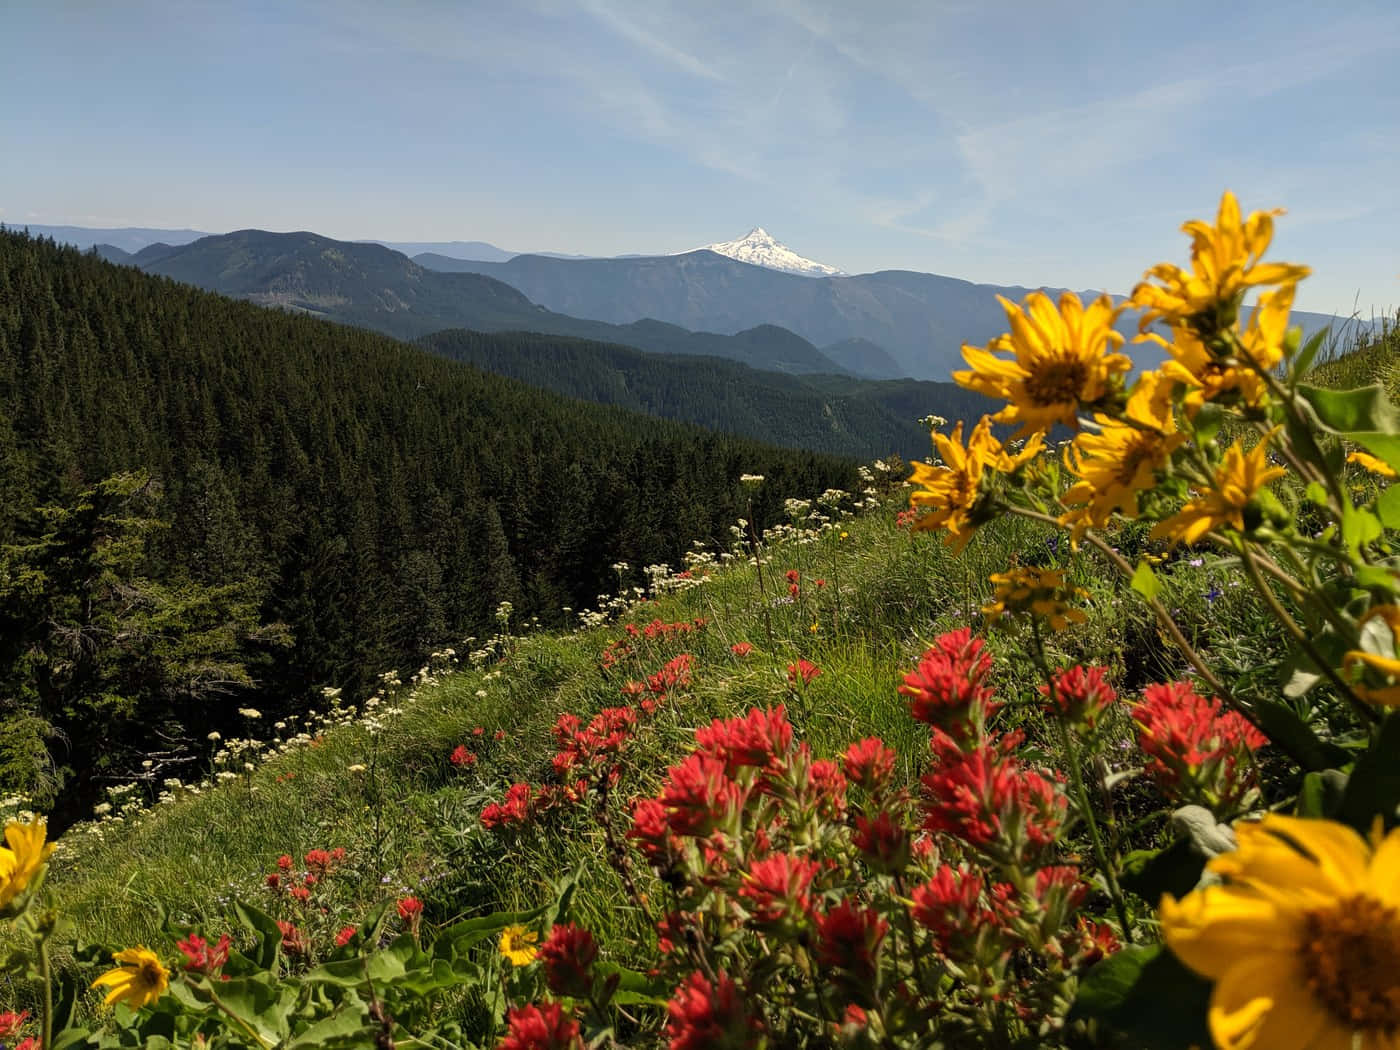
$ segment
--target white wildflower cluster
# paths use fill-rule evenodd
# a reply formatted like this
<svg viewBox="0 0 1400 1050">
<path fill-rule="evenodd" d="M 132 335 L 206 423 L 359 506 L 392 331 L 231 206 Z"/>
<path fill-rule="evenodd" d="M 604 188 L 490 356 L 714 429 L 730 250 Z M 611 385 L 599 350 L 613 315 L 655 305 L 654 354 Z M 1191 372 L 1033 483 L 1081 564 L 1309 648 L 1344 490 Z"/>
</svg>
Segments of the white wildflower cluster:
<svg viewBox="0 0 1400 1050">
<path fill-rule="evenodd" d="M 942 430 L 949 422 L 946 418 L 936 414 L 929 414 L 920 418 L 917 422 L 931 431 Z"/>
<path fill-rule="evenodd" d="M 750 490 L 758 488 L 765 480 L 765 476 L 760 474 L 755 474 L 745 473 L 740 476 L 739 481 L 742 486 Z"/>
</svg>

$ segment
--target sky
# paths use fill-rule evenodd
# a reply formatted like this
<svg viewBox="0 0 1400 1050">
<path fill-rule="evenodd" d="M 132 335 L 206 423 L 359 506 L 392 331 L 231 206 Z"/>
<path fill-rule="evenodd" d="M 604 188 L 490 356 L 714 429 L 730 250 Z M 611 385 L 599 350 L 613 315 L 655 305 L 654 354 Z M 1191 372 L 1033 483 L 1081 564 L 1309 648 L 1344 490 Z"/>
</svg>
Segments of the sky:
<svg viewBox="0 0 1400 1050">
<path fill-rule="evenodd" d="M 1400 4 L 1379 3 L 1019 2 L 848 0 L 394 0 L 215 2 L 211 0 L 4 0 L 0 95 L 0 223 L 313 231 L 341 239 L 484 240 L 511 251 L 668 254 L 739 236 L 758 224 L 801 254 L 852 273 L 905 268 L 991 283 L 1126 291 L 1153 262 L 1187 260 L 1181 221 L 1212 216 L 1226 186 L 1248 210 L 1284 207 L 1271 257 L 1314 267 L 1296 302 L 1300 309 L 1369 317 L 1400 304 Z"/>
</svg>

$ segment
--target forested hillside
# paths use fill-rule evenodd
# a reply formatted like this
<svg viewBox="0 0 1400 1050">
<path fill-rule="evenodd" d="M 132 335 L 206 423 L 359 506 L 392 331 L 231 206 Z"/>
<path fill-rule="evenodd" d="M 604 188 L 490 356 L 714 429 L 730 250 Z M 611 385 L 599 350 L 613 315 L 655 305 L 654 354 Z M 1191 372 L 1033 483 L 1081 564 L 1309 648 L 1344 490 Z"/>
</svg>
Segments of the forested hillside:
<svg viewBox="0 0 1400 1050">
<path fill-rule="evenodd" d="M 453 329 L 425 337 L 419 342 L 433 352 L 570 396 L 693 423 L 783 445 L 870 459 L 896 453 L 908 459 L 929 454 L 929 430 L 916 421 L 932 411 L 951 419 L 975 416 L 982 408 L 981 396 L 949 383 L 908 380 L 877 381 L 838 376 L 795 376 L 753 369 L 738 363 L 712 357 L 664 356 L 601 343 L 528 333 L 482 333 Z"/>
<path fill-rule="evenodd" d="M 617 585 L 610 564 L 676 561 L 693 539 L 717 536 L 750 507 L 736 480 L 745 471 L 769 477 L 752 517 L 771 521 L 786 497 L 852 483 L 850 464 L 560 398 L 364 331 L 234 301 L 13 233 L 0 233 L 0 793 L 15 787 L 39 802 L 79 795 L 90 778 L 156 750 L 170 763 L 194 759 L 193 741 L 238 719 L 240 706 L 275 718 L 324 684 L 359 689 L 371 674 L 416 658 L 427 645 L 489 631 L 498 602 L 511 601 L 516 622 L 535 613 L 552 623 Z"/>
</svg>

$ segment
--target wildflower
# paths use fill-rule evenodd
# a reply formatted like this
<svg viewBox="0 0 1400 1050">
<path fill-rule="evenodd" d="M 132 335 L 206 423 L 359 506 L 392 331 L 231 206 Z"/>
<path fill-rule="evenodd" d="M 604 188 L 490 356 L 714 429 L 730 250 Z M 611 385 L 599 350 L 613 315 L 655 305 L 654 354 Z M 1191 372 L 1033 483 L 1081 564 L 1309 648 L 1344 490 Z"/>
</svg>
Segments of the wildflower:
<svg viewBox="0 0 1400 1050">
<path fill-rule="evenodd" d="M 555 994 L 580 998 L 588 996 L 592 986 L 591 969 L 597 957 L 597 944 L 589 931 L 572 923 L 554 926 L 539 950 L 539 956 L 543 964 L 548 985 Z"/>
<path fill-rule="evenodd" d="M 992 666 L 991 655 L 985 651 L 982 639 L 973 637 L 969 628 L 942 634 L 922 656 L 917 667 L 906 675 L 898 691 L 910 699 L 911 714 L 916 720 L 958 734 L 970 725 L 978 725 L 998 707 L 992 700 L 993 691 L 983 683 Z"/>
<path fill-rule="evenodd" d="M 740 484 L 747 488 L 756 488 L 763 483 L 765 479 L 764 475 L 744 473 L 740 477 Z"/>
<path fill-rule="evenodd" d="M 745 792 L 727 776 L 726 762 L 706 753 L 697 751 L 689 756 L 679 765 L 670 768 L 668 781 L 659 800 L 665 808 L 670 829 L 676 834 L 703 837 L 716 830 L 742 801 Z"/>
<path fill-rule="evenodd" d="M 462 768 L 468 768 L 474 765 L 477 760 L 477 756 L 463 745 L 459 744 L 452 752 L 449 757 L 450 762 L 455 766 Z"/>
<path fill-rule="evenodd" d="M 1310 270 L 1302 265 L 1260 262 L 1273 236 L 1273 217 L 1282 211 L 1254 212 L 1242 222 L 1237 198 L 1228 190 L 1223 193 L 1214 227 L 1198 219 L 1185 223 L 1181 229 L 1192 237 L 1192 272 L 1165 262 L 1152 267 L 1144 277 L 1160 280 L 1160 286 L 1143 281 L 1132 290 L 1131 304 L 1144 310 L 1139 326 L 1144 332 L 1155 319 L 1186 327 L 1206 338 L 1231 326 L 1245 291 L 1253 286 L 1293 284 L 1309 275 Z"/>
<path fill-rule="evenodd" d="M 898 754 L 877 737 L 869 737 L 850 745 L 843 756 L 843 766 L 846 777 L 852 782 L 873 793 L 878 793 L 886 784 L 892 774 Z"/>
<path fill-rule="evenodd" d="M 852 842 L 863 858 L 874 870 L 887 873 L 901 872 L 908 864 L 911 856 L 910 830 L 887 811 L 881 810 L 872 818 L 861 815 L 856 816 Z"/>
<path fill-rule="evenodd" d="M 1044 710 L 1053 715 L 1058 715 L 1070 723 L 1092 729 L 1096 727 L 1100 717 L 1117 700 L 1117 694 L 1107 680 L 1104 667 L 1092 666 L 1087 669 L 1079 664 L 1067 669 L 1061 669 L 1054 676 L 1050 684 L 1039 686 L 1039 692 L 1048 699 Z"/>
<path fill-rule="evenodd" d="M 169 986 L 169 973 L 155 953 L 142 946 L 116 951 L 113 956 L 116 967 L 99 976 L 92 984 L 92 988 L 103 987 L 108 988 L 103 1005 L 110 1006 L 121 1001 L 134 1010 L 157 1001 Z"/>
<path fill-rule="evenodd" d="M 1080 480 L 1065 491 L 1060 500 L 1071 509 L 1059 519 L 1074 528 L 1073 537 L 1076 543 L 1088 527 L 1104 527 L 1115 512 L 1134 519 L 1140 514 L 1139 493 L 1152 488 L 1169 462 L 1172 453 L 1185 442 L 1185 435 L 1178 433 L 1170 402 L 1171 385 L 1160 373 L 1148 372 L 1141 376 L 1128 400 L 1122 420 L 1097 414 L 1098 431 L 1080 431 L 1063 455 L 1066 468 Z"/>
<path fill-rule="evenodd" d="M 8 821 L 5 830 L 6 846 L 0 847 L 0 910 L 4 909 L 17 897 L 27 889 L 56 847 L 54 843 L 45 844 L 47 822 L 41 818 L 25 823 L 18 821 Z"/>
<path fill-rule="evenodd" d="M 800 658 L 795 664 L 789 664 L 787 668 L 788 679 L 791 684 L 796 685 L 800 679 L 803 686 L 808 685 L 817 676 L 821 673 L 821 669 L 804 658 Z"/>
<path fill-rule="evenodd" d="M 954 381 L 967 388 L 1010 403 L 992 418 L 999 423 L 1020 423 L 1017 438 L 1044 431 L 1058 423 L 1077 430 L 1079 411 L 1104 405 L 1121 386 L 1122 376 L 1131 369 L 1131 360 L 1121 353 L 1107 352 L 1123 342 L 1123 336 L 1112 327 L 1121 310 L 1104 294 L 1086 308 L 1074 292 L 1062 292 L 1058 310 L 1045 293 L 1038 291 L 1028 294 L 1023 308 L 999 296 L 1011 330 L 995 339 L 984 348 L 964 345 L 961 351 L 971 370 L 953 372 Z M 995 356 L 1002 351 L 1011 352 L 1011 360 Z"/>
<path fill-rule="evenodd" d="M 668 1014 L 667 1033 L 670 1039 L 670 1050 L 742 1050 L 755 1044 L 760 1024 L 747 1013 L 743 995 L 733 981 L 724 971 L 719 971 L 713 984 L 700 972 L 692 973 L 676 991 L 667 1006 Z"/>
<path fill-rule="evenodd" d="M 673 842 L 666 808 L 661 801 L 654 799 L 639 799 L 633 805 L 633 825 L 626 834 L 636 844 L 639 851 L 651 862 L 658 863 L 672 850 Z"/>
<path fill-rule="evenodd" d="M 276 890 L 280 889 L 281 877 L 278 872 L 272 872 L 267 875 L 265 879 L 265 885 L 271 889 Z"/>
<path fill-rule="evenodd" d="M 0 1012 L 0 1037 L 8 1038 L 18 1034 L 20 1029 L 29 1016 L 29 1011 L 25 1010 L 17 1013 L 12 1011 Z"/>
<path fill-rule="evenodd" d="M 1069 606 L 1068 600 L 1087 595 L 1087 591 L 1065 582 L 1063 570 L 1050 570 L 1033 567 L 1016 567 L 1005 573 L 991 575 L 990 580 L 995 584 L 994 601 L 982 610 L 988 616 L 1027 614 L 1044 618 L 1053 631 L 1063 631 L 1070 623 L 1081 624 L 1087 621 L 1087 615 L 1083 611 Z"/>
<path fill-rule="evenodd" d="M 778 764 L 791 748 L 793 733 L 787 718 L 785 705 L 781 705 L 766 710 L 752 709 L 744 716 L 726 720 L 713 720 L 710 726 L 696 729 L 696 743 L 701 752 L 724 762 L 726 773 L 730 775 L 745 766 L 765 768 Z"/>
<path fill-rule="evenodd" d="M 324 849 L 312 849 L 305 854 L 304 862 L 309 870 L 321 876 L 326 875 L 331 867 L 333 862 L 332 854 Z"/>
<path fill-rule="evenodd" d="M 366 772 L 367 768 L 365 764 L 358 763 L 347 766 L 347 771 L 353 774 L 358 774 Z"/>
<path fill-rule="evenodd" d="M 502 931 L 498 945 L 501 954 L 515 967 L 522 967 L 530 964 L 536 958 L 538 937 L 537 932 L 520 925 L 510 925 Z"/>
<path fill-rule="evenodd" d="M 1080 915 L 1077 920 L 1076 929 L 1080 939 L 1079 955 L 1078 960 L 1081 966 L 1088 967 L 1121 950 L 1121 944 L 1112 928 L 1105 923 Z"/>
<path fill-rule="evenodd" d="M 932 436 L 943 464 L 936 466 L 917 462 L 913 464 L 912 482 L 921 487 L 910 496 L 910 505 L 928 511 L 915 520 L 912 527 L 917 530 L 945 529 L 949 534 L 946 543 L 956 552 L 961 550 L 977 527 L 987 519 L 990 508 L 984 478 L 984 471 L 1010 473 L 1038 453 L 1042 445 L 1042 435 L 1036 434 L 1016 456 L 1010 456 L 991 432 L 991 417 L 984 417 L 973 430 L 965 449 L 962 444 L 962 421 L 956 426 L 950 438 L 936 432 Z"/>
<path fill-rule="evenodd" d="M 944 863 L 929 881 L 913 890 L 913 920 L 930 931 L 940 952 L 951 959 L 960 960 L 978 958 L 986 960 L 1001 955 L 1006 949 L 1001 933 L 1009 916 L 1005 908 L 994 908 L 983 902 L 984 883 L 982 876 Z M 994 896 L 1003 901 L 1007 895 L 1004 891 Z"/>
<path fill-rule="evenodd" d="M 398 917 L 412 928 L 416 929 L 420 921 L 424 906 L 421 900 L 412 896 L 399 899 L 396 906 Z"/>
<path fill-rule="evenodd" d="M 731 645 L 730 649 L 733 654 L 740 657 L 744 657 L 750 654 L 754 648 L 752 644 L 746 641 L 742 641 Z"/>
<path fill-rule="evenodd" d="M 966 751 L 961 742 L 935 729 L 931 741 L 936 767 L 921 779 L 925 794 L 924 829 L 948 833 L 994 858 L 1005 862 L 1028 863 L 1056 841 L 1069 808 L 1057 781 L 1021 766 L 1011 752 L 1021 739 L 1015 732 L 997 741 L 988 741 Z"/>
<path fill-rule="evenodd" d="M 889 929 L 889 924 L 874 911 L 860 907 L 848 899 L 844 900 L 816 917 L 816 957 L 821 966 L 840 975 L 842 985 L 848 990 L 869 995 L 876 982 L 878 974 L 878 957 L 883 940 Z"/>
<path fill-rule="evenodd" d="M 1346 456 L 1347 461 L 1356 464 L 1371 473 L 1389 479 L 1397 478 L 1397 472 L 1385 461 L 1363 451 L 1353 451 Z"/>
<path fill-rule="evenodd" d="M 310 901 L 310 890 L 305 887 L 294 887 L 288 890 L 289 896 L 299 903 L 304 905 Z"/>
<path fill-rule="evenodd" d="M 276 863 L 279 870 L 285 873 L 291 870 L 294 862 L 290 855 L 284 854 L 279 856 Z"/>
<path fill-rule="evenodd" d="M 1151 757 L 1146 769 L 1176 798 L 1213 808 L 1234 808 L 1248 795 L 1252 777 L 1249 754 L 1269 742 L 1265 736 L 1236 712 L 1224 710 L 1220 699 L 1207 700 L 1194 692 L 1189 681 L 1147 686 L 1142 701 L 1132 707 L 1140 747 Z"/>
<path fill-rule="evenodd" d="M 1207 1018 L 1215 1044 L 1225 1050 L 1257 1047 L 1272 1050 L 1302 1050 L 1306 1047 L 1384 1047 L 1392 1044 L 1400 1019 L 1400 988 L 1396 977 L 1400 951 L 1400 830 L 1381 838 L 1378 826 L 1369 843 L 1347 826 L 1327 820 L 1293 818 L 1270 814 L 1258 823 L 1237 823 L 1238 850 L 1211 859 L 1206 868 L 1224 880 L 1176 900 L 1168 894 L 1161 903 L 1162 932 L 1169 947 L 1188 968 L 1215 982 Z"/>
<path fill-rule="evenodd" d="M 539 1005 L 531 1004 L 509 1010 L 507 1034 L 498 1045 L 497 1050 L 572 1050 L 579 1046 L 579 1024 L 563 1011 L 559 1003 L 550 1002 Z"/>
<path fill-rule="evenodd" d="M 344 947 L 350 943 L 358 933 L 357 927 L 353 925 L 347 925 L 339 930 L 335 937 L 335 943 L 337 947 Z"/>
<path fill-rule="evenodd" d="M 813 860 L 784 853 L 776 853 L 752 863 L 739 890 L 739 896 L 750 900 L 749 909 L 755 921 L 766 925 L 810 911 L 811 903 L 807 891 L 819 868 Z"/>
<path fill-rule="evenodd" d="M 231 939 L 228 934 L 223 934 L 217 944 L 212 947 L 206 939 L 197 933 L 176 942 L 176 946 L 186 957 L 185 971 L 210 976 L 216 974 L 228 960 Z"/>
</svg>

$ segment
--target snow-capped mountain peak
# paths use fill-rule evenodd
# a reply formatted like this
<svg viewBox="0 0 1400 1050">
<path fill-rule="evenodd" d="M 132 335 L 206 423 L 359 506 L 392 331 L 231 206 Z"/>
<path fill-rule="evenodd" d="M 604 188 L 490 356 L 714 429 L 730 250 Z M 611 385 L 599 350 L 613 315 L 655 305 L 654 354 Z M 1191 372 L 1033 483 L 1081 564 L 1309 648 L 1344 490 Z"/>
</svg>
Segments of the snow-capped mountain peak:
<svg viewBox="0 0 1400 1050">
<path fill-rule="evenodd" d="M 798 275 L 817 277 L 839 275 L 843 272 L 834 267 L 805 258 L 777 240 L 761 227 L 756 227 L 740 239 L 706 245 L 701 250 L 709 250 L 739 261 Z"/>
</svg>

